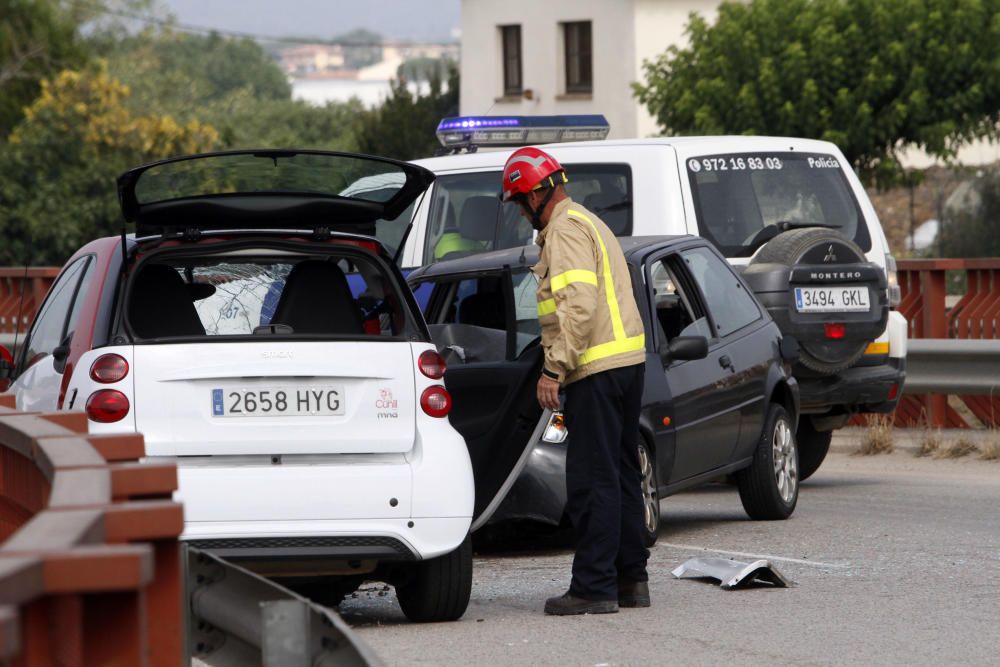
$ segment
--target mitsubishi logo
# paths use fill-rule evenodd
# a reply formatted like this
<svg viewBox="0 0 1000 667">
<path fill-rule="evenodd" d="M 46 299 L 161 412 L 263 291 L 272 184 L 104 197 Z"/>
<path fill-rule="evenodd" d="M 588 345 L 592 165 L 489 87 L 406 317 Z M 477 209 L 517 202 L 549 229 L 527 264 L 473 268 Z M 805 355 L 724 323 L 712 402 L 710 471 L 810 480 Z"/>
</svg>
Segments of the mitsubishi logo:
<svg viewBox="0 0 1000 667">
<path fill-rule="evenodd" d="M 832 244 L 828 246 L 827 253 L 822 261 L 827 262 L 833 262 L 837 261 L 837 257 L 834 252 Z"/>
</svg>

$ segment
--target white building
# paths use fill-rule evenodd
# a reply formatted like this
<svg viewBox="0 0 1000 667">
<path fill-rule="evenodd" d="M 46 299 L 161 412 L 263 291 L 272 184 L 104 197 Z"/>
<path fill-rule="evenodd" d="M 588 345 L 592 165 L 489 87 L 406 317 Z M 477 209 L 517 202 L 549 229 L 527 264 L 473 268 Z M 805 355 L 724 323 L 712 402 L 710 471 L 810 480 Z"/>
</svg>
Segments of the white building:
<svg viewBox="0 0 1000 667">
<path fill-rule="evenodd" d="M 461 0 L 461 37 L 462 41 L 460 111 L 463 115 L 498 115 L 605 114 L 611 126 L 610 138 L 644 137 L 658 133 L 655 121 L 633 95 L 631 83 L 643 79 L 642 62 L 655 57 L 674 44 L 682 44 L 690 12 L 697 12 L 711 22 L 716 17 L 717 0 L 509 0 Z"/>
</svg>

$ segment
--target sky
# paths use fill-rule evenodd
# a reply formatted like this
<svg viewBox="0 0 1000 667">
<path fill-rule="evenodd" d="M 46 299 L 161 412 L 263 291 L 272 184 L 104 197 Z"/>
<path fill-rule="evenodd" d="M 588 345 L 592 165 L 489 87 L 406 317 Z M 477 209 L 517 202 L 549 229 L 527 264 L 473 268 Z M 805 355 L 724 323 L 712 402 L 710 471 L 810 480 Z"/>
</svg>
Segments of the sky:
<svg viewBox="0 0 1000 667">
<path fill-rule="evenodd" d="M 459 23 L 460 0 L 158 0 L 158 5 L 176 16 L 178 23 L 271 36 L 293 36 L 329 39 L 359 27 L 365 28 L 391 39 L 435 42 L 456 40 Z"/>
</svg>

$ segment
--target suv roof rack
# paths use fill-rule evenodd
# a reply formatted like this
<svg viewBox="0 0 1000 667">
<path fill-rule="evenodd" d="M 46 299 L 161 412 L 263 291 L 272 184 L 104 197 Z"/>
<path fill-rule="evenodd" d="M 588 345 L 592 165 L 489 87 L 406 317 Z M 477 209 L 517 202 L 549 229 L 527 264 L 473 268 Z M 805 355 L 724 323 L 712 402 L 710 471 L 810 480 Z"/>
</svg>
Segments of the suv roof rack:
<svg viewBox="0 0 1000 667">
<path fill-rule="evenodd" d="M 441 120 L 435 132 L 443 148 L 438 154 L 457 153 L 462 151 L 475 152 L 479 146 L 502 147 L 513 147 L 536 144 L 605 139 L 610 129 L 607 119 L 601 114 L 587 115 L 519 116 L 466 116 L 448 117 Z"/>
</svg>

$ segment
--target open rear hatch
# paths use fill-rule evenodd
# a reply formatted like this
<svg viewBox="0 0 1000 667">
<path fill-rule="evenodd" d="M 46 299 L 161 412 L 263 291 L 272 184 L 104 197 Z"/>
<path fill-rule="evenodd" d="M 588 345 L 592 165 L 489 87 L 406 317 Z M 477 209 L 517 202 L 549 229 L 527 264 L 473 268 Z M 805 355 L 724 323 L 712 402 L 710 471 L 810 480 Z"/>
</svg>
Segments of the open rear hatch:
<svg viewBox="0 0 1000 667">
<path fill-rule="evenodd" d="M 399 161 L 363 155 L 325 151 L 289 149 L 218 152 L 174 158 L 134 168 L 118 176 L 119 201 L 125 220 L 136 223 L 136 236 L 191 234 L 207 230 L 244 229 L 286 229 L 331 230 L 375 236 L 376 221 L 393 221 L 402 228 L 408 228 L 410 219 L 400 215 L 434 181 L 434 174 L 423 167 Z M 399 229 L 394 236 L 405 235 L 405 229 Z"/>
</svg>

